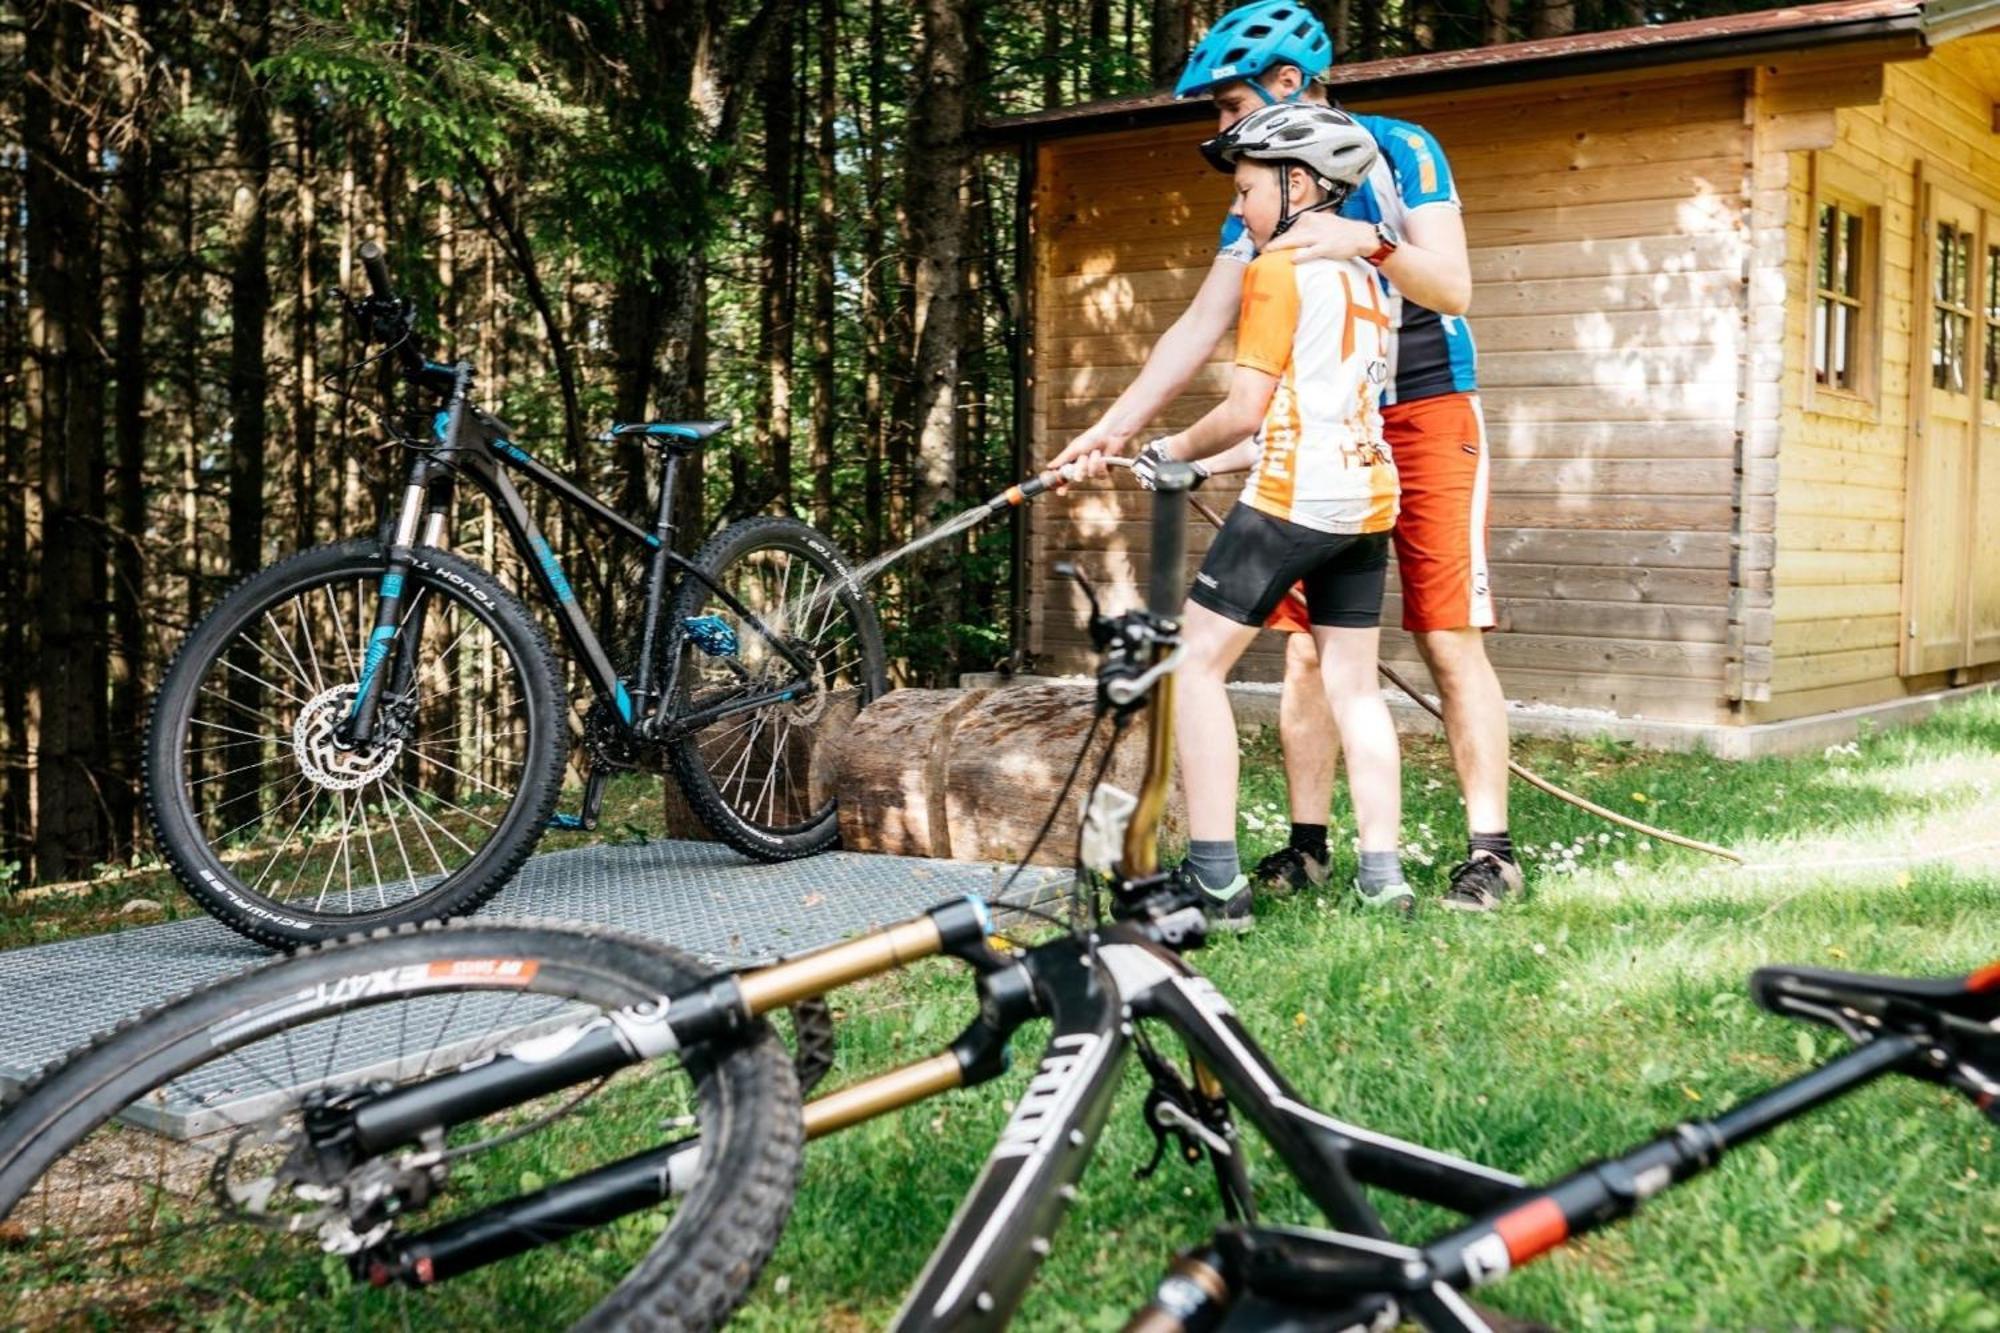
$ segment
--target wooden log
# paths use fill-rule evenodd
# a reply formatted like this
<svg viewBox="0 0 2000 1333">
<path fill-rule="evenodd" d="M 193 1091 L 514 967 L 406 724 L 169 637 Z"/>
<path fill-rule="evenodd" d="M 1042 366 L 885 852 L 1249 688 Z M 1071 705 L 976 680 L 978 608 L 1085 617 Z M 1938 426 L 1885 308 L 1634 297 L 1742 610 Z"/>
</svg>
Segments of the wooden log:
<svg viewBox="0 0 2000 1333">
<path fill-rule="evenodd" d="M 958 858 L 1015 863 L 1025 858 L 1090 730 L 1095 690 L 1087 685 L 1037 685 L 993 691 L 959 718 L 946 777 L 945 803 L 952 853 Z M 1035 865 L 1067 865 L 1072 862 L 1083 805 L 1111 734 L 1107 721 L 1082 764 L 1078 779 L 1032 859 Z M 1145 765 L 1145 730 L 1142 716 L 1128 726 L 1102 780 L 1136 794 Z M 1185 801 L 1176 778 L 1163 828 L 1166 843 L 1185 840 Z"/>
<path fill-rule="evenodd" d="M 826 747 L 826 768 L 837 800 L 843 848 L 856 851 L 945 858 L 953 854 L 945 809 L 946 770 L 958 720 L 990 691 L 903 689 L 878 699 Z"/>
</svg>

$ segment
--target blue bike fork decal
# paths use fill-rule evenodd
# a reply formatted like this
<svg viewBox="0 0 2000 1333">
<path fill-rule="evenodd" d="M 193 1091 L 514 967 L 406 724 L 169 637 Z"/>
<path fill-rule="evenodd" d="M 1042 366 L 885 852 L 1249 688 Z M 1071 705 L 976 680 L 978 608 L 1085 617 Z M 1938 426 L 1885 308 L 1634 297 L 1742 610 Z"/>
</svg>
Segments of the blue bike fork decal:
<svg viewBox="0 0 2000 1333">
<path fill-rule="evenodd" d="M 373 630 L 367 649 L 350 716 L 358 714 L 362 702 L 368 695 L 373 679 L 389 652 L 391 642 L 396 636 L 395 626 L 380 626 Z"/>
</svg>

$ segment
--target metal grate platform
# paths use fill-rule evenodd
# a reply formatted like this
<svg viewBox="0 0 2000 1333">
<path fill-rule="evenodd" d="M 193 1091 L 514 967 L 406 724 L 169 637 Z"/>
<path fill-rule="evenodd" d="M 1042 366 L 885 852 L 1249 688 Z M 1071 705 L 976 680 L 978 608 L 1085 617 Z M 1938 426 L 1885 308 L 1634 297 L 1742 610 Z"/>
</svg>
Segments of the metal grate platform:
<svg viewBox="0 0 2000 1333">
<path fill-rule="evenodd" d="M 958 894 L 977 893 L 1000 905 L 1031 905 L 1059 896 L 1069 872 L 1036 866 L 1023 872 L 1003 901 L 998 895 L 1010 867 L 839 852 L 773 865 L 751 863 L 719 844 L 662 840 L 638 846 L 592 846 L 534 857 L 480 915 L 543 918 L 607 925 L 672 943 L 721 966 L 739 966 L 792 955 L 910 916 Z M 0 1028 L 0 1087 L 11 1088 L 92 1036 L 145 1009 L 270 956 L 206 917 L 0 952 L 0 994 L 7 995 L 7 1021 Z M 179 1137 L 201 1132 L 221 1118 L 241 1122 L 291 1088 L 260 1074 L 238 1086 L 175 1086 L 176 1098 L 147 1117 L 147 1127 Z M 380 1033 L 358 1024 L 313 1064 L 323 1072 L 313 1080 L 392 1070 L 402 1054 Z M 461 1011 L 445 1021 L 463 1026 L 468 1041 L 491 1040 L 493 1016 Z M 454 1032 L 434 1028 L 422 1035 L 422 1047 L 436 1056 Z M 519 1014 L 518 1023 L 537 1027 L 560 1021 L 553 1012 Z"/>
</svg>

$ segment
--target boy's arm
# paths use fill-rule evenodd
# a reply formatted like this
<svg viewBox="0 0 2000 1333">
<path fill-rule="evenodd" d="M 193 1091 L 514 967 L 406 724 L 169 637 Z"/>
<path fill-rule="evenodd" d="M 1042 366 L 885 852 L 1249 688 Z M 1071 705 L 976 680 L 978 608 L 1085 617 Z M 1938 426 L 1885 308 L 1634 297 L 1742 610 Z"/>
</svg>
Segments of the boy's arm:
<svg viewBox="0 0 2000 1333">
<path fill-rule="evenodd" d="M 1203 460 L 1203 465 L 1211 475 L 1223 474 L 1246 471 L 1255 465 L 1258 457 L 1259 449 L 1254 437 L 1247 437 L 1233 446 Z"/>
<path fill-rule="evenodd" d="M 1236 319 L 1246 265 L 1227 255 L 1217 258 L 1189 306 L 1154 344 L 1140 373 L 1105 413 L 1044 466 L 1052 470 L 1094 453 L 1122 454 L 1159 411 L 1172 401 L 1203 366 Z"/>
<path fill-rule="evenodd" d="M 1199 461 L 1250 443 L 1245 437 L 1252 433 L 1262 421 L 1279 381 L 1278 375 L 1239 363 L 1233 370 L 1229 393 L 1223 401 L 1186 430 L 1161 441 L 1161 447 L 1168 458 L 1180 461 Z"/>
</svg>

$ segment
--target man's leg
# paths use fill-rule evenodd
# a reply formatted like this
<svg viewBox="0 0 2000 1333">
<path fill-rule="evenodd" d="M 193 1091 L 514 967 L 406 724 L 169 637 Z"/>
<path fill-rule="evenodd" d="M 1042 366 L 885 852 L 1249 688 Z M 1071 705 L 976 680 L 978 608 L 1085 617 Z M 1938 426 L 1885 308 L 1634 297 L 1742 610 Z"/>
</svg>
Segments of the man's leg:
<svg viewBox="0 0 2000 1333">
<path fill-rule="evenodd" d="M 1447 740 L 1463 797 L 1469 831 L 1504 832 L 1508 829 L 1509 732 L 1505 697 L 1484 649 L 1482 630 L 1463 628 L 1420 632 L 1413 638 L 1438 688 L 1442 702 Z"/>
<path fill-rule="evenodd" d="M 1505 698 L 1484 648 L 1482 632 L 1476 629 L 1426 631 L 1413 636 L 1440 692 L 1448 742 L 1465 804 L 1468 833 L 1468 857 L 1451 872 L 1451 886 L 1442 900 L 1444 907 L 1476 911 L 1491 910 L 1509 894 L 1521 891 L 1524 881 L 1516 860 L 1507 818 L 1509 738 Z"/>
<path fill-rule="evenodd" d="M 1404 627 L 1411 632 L 1442 697 L 1446 731 L 1467 814 L 1468 857 L 1452 870 L 1444 906 L 1486 911 L 1523 886 L 1507 826 L 1508 732 L 1504 695 L 1485 651 L 1482 630 L 1495 622 L 1485 556 L 1485 524 L 1489 452 L 1476 396 L 1456 394 L 1420 400 L 1385 411 L 1385 422 L 1403 481 L 1402 508 L 1395 537 L 1404 599 Z"/>
<path fill-rule="evenodd" d="M 1239 771 L 1238 739 L 1226 685 L 1228 674 L 1257 632 L 1256 626 L 1240 624 L 1191 601 L 1184 614 L 1182 639 L 1185 656 L 1176 674 L 1175 731 L 1177 758 L 1188 806 L 1190 845 L 1187 865 L 1203 889 L 1222 905 L 1243 897 L 1229 921 L 1240 929 L 1249 926 L 1249 890 L 1242 874 L 1235 844 Z"/>
<path fill-rule="evenodd" d="M 1301 612 L 1298 631 L 1287 633 L 1285 667 L 1279 707 L 1279 734 L 1286 778 L 1291 830 L 1286 846 L 1262 859 L 1251 878 L 1259 889 L 1283 895 L 1325 883 L 1331 857 L 1328 842 L 1328 822 L 1340 739 L 1327 701 L 1318 649 Z"/>
</svg>

